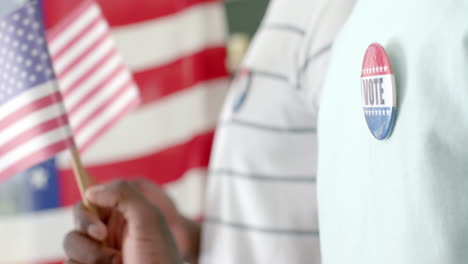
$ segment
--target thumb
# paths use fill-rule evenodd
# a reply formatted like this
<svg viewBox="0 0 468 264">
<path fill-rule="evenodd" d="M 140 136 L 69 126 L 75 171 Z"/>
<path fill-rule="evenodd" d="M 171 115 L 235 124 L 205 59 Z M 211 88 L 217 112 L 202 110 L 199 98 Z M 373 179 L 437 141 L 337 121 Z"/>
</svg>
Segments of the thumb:
<svg viewBox="0 0 468 264">
<path fill-rule="evenodd" d="M 129 223 L 130 225 L 135 224 L 143 224 L 147 221 L 153 221 L 162 217 L 158 209 L 150 204 L 132 185 L 124 181 L 117 181 L 107 184 L 90 187 L 86 192 L 86 198 L 92 203 L 100 207 L 114 209 L 120 212 Z"/>
</svg>

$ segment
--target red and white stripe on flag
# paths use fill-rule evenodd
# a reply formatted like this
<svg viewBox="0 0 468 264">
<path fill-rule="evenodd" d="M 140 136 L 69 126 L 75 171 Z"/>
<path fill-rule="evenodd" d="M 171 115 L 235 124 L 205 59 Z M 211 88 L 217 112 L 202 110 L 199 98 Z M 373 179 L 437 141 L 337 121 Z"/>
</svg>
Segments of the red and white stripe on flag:
<svg viewBox="0 0 468 264">
<path fill-rule="evenodd" d="M 31 2 L 18 9 L 0 20 L 0 157 L 0 182 L 30 167 L 51 157 L 73 145 L 73 138 L 68 123 L 61 96 L 56 85 L 48 52 L 44 39 L 44 32 L 39 17 L 39 12 L 35 2 Z"/>
<path fill-rule="evenodd" d="M 82 153 L 87 149 L 129 111 L 137 106 L 139 99 L 138 90 L 129 71 L 125 65 L 115 46 L 114 42 L 110 35 L 109 26 L 104 18 L 98 5 L 93 0 L 86 0 L 48 33 L 48 38 L 49 49 L 51 53 L 54 67 L 74 134 L 76 143 Z"/>
</svg>

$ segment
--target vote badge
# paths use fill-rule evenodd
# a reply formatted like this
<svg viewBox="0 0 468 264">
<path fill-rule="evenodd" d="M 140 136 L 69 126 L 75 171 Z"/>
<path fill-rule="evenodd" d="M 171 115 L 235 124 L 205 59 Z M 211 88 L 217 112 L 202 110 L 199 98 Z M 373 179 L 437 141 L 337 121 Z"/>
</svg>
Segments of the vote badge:
<svg viewBox="0 0 468 264">
<path fill-rule="evenodd" d="M 391 134 L 395 120 L 396 112 L 396 90 L 394 74 L 390 61 L 383 47 L 377 43 L 373 43 L 367 48 L 363 61 L 361 79 L 361 87 L 363 107 L 365 117 L 368 127 L 375 138 L 379 140 L 387 139 Z"/>
</svg>

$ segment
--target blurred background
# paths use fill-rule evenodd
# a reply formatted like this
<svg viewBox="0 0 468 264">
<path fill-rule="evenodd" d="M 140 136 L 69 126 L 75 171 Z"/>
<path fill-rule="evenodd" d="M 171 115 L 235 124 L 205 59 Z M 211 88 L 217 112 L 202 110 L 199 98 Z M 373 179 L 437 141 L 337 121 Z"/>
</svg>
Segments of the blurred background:
<svg viewBox="0 0 468 264">
<path fill-rule="evenodd" d="M 231 76 L 236 72 L 249 43 L 258 26 L 268 4 L 267 0 L 233 0 L 224 2 L 213 0 L 97 0 L 111 28 L 111 35 L 131 71 L 140 91 L 141 103 L 139 107 L 121 120 L 82 155 L 86 166 L 97 182 L 103 182 L 118 179 L 144 178 L 159 183 L 165 187 L 185 214 L 196 219 L 202 218 L 204 184 L 216 123 Z M 61 243 L 63 236 L 72 226 L 70 206 L 80 199 L 68 158 L 56 157 L 0 183 L 0 263 L 60 263 L 63 257 Z M 66 20 L 85 0 L 41 0 L 40 4 L 44 26 L 49 30 Z M 26 0 L 0 0 L 0 16 L 5 16 L 23 4 Z"/>
</svg>

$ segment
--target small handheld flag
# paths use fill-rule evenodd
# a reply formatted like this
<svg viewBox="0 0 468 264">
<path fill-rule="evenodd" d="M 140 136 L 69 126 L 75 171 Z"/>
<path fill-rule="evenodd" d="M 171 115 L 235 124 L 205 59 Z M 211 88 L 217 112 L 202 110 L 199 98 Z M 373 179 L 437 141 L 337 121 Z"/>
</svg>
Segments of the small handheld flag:
<svg viewBox="0 0 468 264">
<path fill-rule="evenodd" d="M 0 20 L 0 182 L 38 163 L 46 160 L 69 148 L 70 148 L 78 186 L 83 194 L 89 184 L 89 177 L 83 166 L 75 144 L 62 98 L 56 81 L 51 59 L 49 55 L 44 30 L 40 18 L 37 1 L 31 1 L 4 18 Z M 92 209 L 85 199 L 85 204 Z"/>
<path fill-rule="evenodd" d="M 54 67 L 69 117 L 70 123 L 74 133 L 76 143 L 81 153 L 85 151 L 101 136 L 106 132 L 139 103 L 139 96 L 138 89 L 132 78 L 131 74 L 125 65 L 110 34 L 109 26 L 96 2 L 91 0 L 86 0 L 66 18 L 48 32 L 47 37 Z"/>
<path fill-rule="evenodd" d="M 74 145 L 72 133 L 68 123 L 66 112 L 62 102 L 62 98 L 57 86 L 51 60 L 49 56 L 43 27 L 41 23 L 36 1 L 31 1 L 0 20 L 0 181 L 5 180 L 9 177 L 29 167 L 45 160 Z"/>
</svg>

